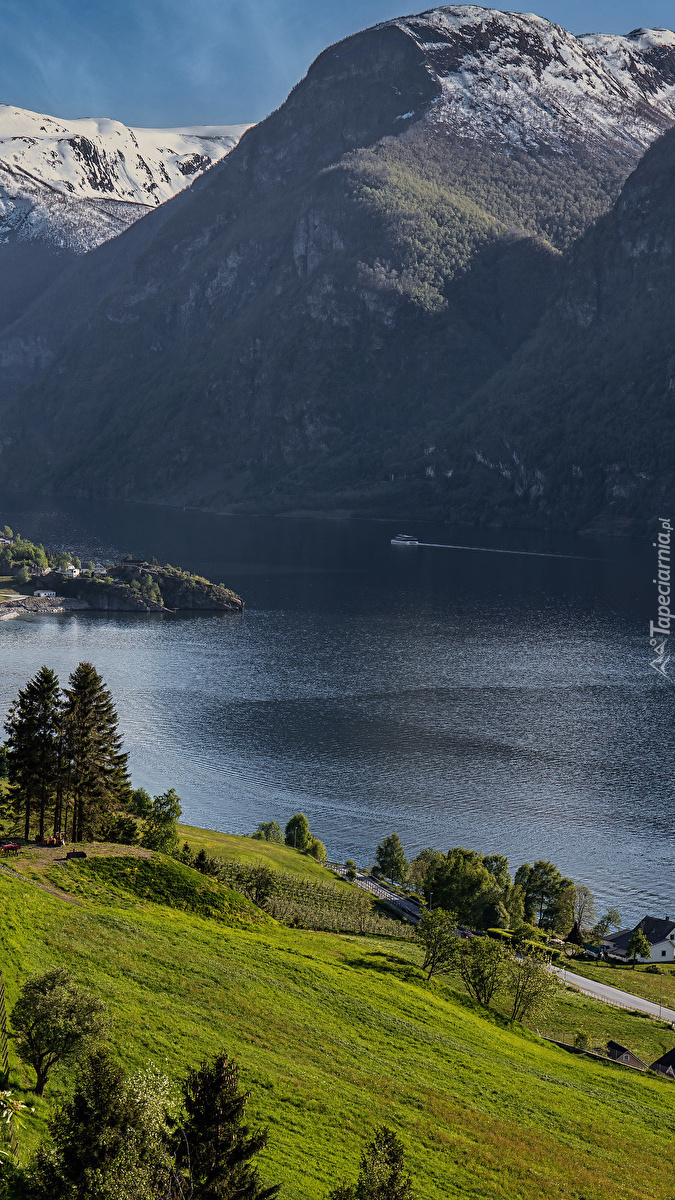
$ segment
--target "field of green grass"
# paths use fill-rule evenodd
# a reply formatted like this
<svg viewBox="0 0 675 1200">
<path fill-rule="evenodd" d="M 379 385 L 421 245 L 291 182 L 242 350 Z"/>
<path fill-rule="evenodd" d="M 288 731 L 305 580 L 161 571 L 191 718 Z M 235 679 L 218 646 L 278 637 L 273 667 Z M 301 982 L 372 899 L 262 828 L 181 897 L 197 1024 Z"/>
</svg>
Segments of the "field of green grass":
<svg viewBox="0 0 675 1200">
<path fill-rule="evenodd" d="M 210 856 L 250 863 L 260 863 L 277 870 L 281 870 L 325 883 L 340 883 L 338 877 L 310 856 L 287 846 L 237 835 L 230 835 L 180 824 L 178 828 L 180 843 L 187 841 L 194 852 L 204 848 Z"/>
<path fill-rule="evenodd" d="M 556 1040 L 573 1044 L 577 1033 L 582 1033 L 587 1036 L 590 1049 L 604 1050 L 609 1040 L 617 1041 L 631 1049 L 648 1065 L 675 1046 L 675 1032 L 668 1022 L 649 1019 L 643 1014 L 621 1009 L 586 996 L 572 988 L 560 987 L 550 1013 L 532 1023 L 532 1029 Z M 419 944 L 413 942 L 398 947 L 398 954 L 417 966 L 421 965 L 423 952 Z M 497 994 L 491 1006 L 505 1018 L 510 1011 L 508 998 Z M 444 976 L 444 985 L 454 987 L 460 994 L 463 990 L 460 980 L 452 975 Z M 601 976 L 602 981 L 628 990 L 623 983 L 614 983 L 613 977 Z M 646 975 L 645 980 L 656 980 L 658 1001 L 658 977 Z M 635 988 L 635 995 L 647 995 Z"/>
<path fill-rule="evenodd" d="M 675 966 L 664 966 L 660 968 L 662 974 L 647 973 L 644 966 L 637 965 L 634 970 L 629 966 L 600 963 L 579 963 L 575 961 L 569 965 L 576 973 L 652 1001 L 658 1004 L 662 1002 L 665 1006 L 675 1009 Z"/>
<path fill-rule="evenodd" d="M 28 879 L 0 872 L 2 964 L 10 1005 L 27 975 L 61 962 L 106 999 L 115 1022 L 115 1046 L 126 1068 L 153 1062 L 177 1080 L 191 1063 L 223 1047 L 241 1062 L 243 1083 L 252 1090 L 249 1119 L 270 1124 L 270 1141 L 260 1163 L 265 1179 L 283 1181 L 285 1200 L 321 1200 L 338 1179 L 355 1175 L 361 1150 L 380 1122 L 391 1124 L 403 1140 L 419 1198 L 437 1200 L 457 1197 L 544 1200 L 554 1196 L 578 1200 L 670 1200 L 674 1188 L 663 1155 L 664 1138 L 673 1125 L 675 1090 L 666 1082 L 567 1054 L 465 999 L 446 985 L 426 985 L 406 943 L 285 929 L 270 920 L 255 925 L 244 901 L 229 900 L 233 911 L 206 918 L 189 909 L 190 889 L 198 895 L 204 878 L 188 870 L 163 878 L 159 864 L 148 878 L 120 857 L 114 869 L 98 861 L 64 867 L 19 863 L 19 869 L 48 873 L 74 903 L 37 889 Z M 48 1107 L 43 1101 L 31 1121 L 28 1138 L 35 1141 Z M 25 1087 L 29 1078 L 13 1059 L 12 1084 Z M 58 1098 L 61 1083 L 47 1092 L 47 1100 Z M 170 906 L 180 891 L 186 907 Z"/>
<path fill-rule="evenodd" d="M 14 578 L 10 575 L 4 576 L 0 575 L 0 599 L 8 598 L 20 594 L 16 588 Z"/>
</svg>

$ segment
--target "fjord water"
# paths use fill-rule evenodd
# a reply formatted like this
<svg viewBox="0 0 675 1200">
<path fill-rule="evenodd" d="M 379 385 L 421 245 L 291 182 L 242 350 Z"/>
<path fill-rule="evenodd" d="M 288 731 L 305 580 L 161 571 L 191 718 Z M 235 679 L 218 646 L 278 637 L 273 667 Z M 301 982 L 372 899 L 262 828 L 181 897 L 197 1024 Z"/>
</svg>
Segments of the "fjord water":
<svg viewBox="0 0 675 1200">
<path fill-rule="evenodd" d="M 378 839 L 396 828 L 410 855 L 425 846 L 463 846 L 508 854 L 512 868 L 539 857 L 549 858 L 628 917 L 675 909 L 672 766 L 673 690 L 650 669 L 647 630 L 652 611 L 653 550 L 649 541 L 469 529 L 409 521 L 407 530 L 424 541 L 530 552 L 526 555 L 389 545 L 399 527 L 391 522 L 224 516 L 165 508 L 0 497 L 0 520 L 24 535 L 105 562 L 126 551 L 171 562 L 232 586 L 247 602 L 243 616 L 216 613 L 147 615 L 83 613 L 0 622 L 0 712 L 3 716 L 17 690 L 44 662 L 56 669 L 63 682 L 79 660 L 92 660 L 114 691 L 135 785 L 179 791 L 188 823 L 234 832 L 252 832 L 257 822 L 303 810 L 333 858 L 370 862 Z"/>
</svg>

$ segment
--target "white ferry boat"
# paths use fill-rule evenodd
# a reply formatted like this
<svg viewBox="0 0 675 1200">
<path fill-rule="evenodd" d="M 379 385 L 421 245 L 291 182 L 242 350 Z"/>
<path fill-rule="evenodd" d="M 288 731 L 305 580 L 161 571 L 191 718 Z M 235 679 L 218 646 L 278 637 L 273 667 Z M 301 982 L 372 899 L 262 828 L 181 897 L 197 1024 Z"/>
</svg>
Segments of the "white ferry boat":
<svg viewBox="0 0 675 1200">
<path fill-rule="evenodd" d="M 419 543 L 417 538 L 407 534 L 399 534 L 391 539 L 391 545 L 413 546 L 417 546 Z"/>
</svg>

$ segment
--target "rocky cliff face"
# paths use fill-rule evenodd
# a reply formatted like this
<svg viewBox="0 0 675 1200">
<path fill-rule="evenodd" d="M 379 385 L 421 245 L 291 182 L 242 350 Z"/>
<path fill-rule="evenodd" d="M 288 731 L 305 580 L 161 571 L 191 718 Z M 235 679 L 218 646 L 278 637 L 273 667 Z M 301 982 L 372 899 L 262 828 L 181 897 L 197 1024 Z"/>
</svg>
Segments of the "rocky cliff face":
<svg viewBox="0 0 675 1200">
<path fill-rule="evenodd" d="M 0 340 L 10 382 L 0 412 L 0 466 L 8 487 L 31 478 L 45 490 L 211 505 L 373 507 L 460 506 L 447 495 L 461 477 L 458 429 L 473 395 L 509 363 L 533 333 L 563 271 L 563 253 L 611 206 L 648 145 L 675 121 L 675 36 L 662 31 L 637 31 L 623 38 L 576 38 L 541 18 L 470 7 L 450 7 L 383 24 L 325 50 L 279 110 L 255 128 L 138 244 L 139 231 L 155 214 L 83 260 L 76 281 L 89 311 L 59 302 L 58 282 Z"/>
</svg>

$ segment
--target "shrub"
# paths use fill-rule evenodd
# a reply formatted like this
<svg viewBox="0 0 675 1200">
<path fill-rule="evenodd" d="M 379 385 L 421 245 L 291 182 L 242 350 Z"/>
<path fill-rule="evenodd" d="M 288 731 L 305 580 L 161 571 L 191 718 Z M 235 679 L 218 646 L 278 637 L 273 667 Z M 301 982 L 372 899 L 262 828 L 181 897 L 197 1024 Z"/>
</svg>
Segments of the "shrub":
<svg viewBox="0 0 675 1200">
<path fill-rule="evenodd" d="M 264 840 L 275 843 L 283 844 L 284 839 L 284 835 L 280 826 L 275 820 L 258 824 L 256 832 L 252 835 L 255 840 Z"/>
<path fill-rule="evenodd" d="M 310 847 L 306 851 L 306 853 L 318 861 L 323 863 L 327 861 L 327 852 L 324 843 L 319 839 L 313 836 Z"/>
</svg>

